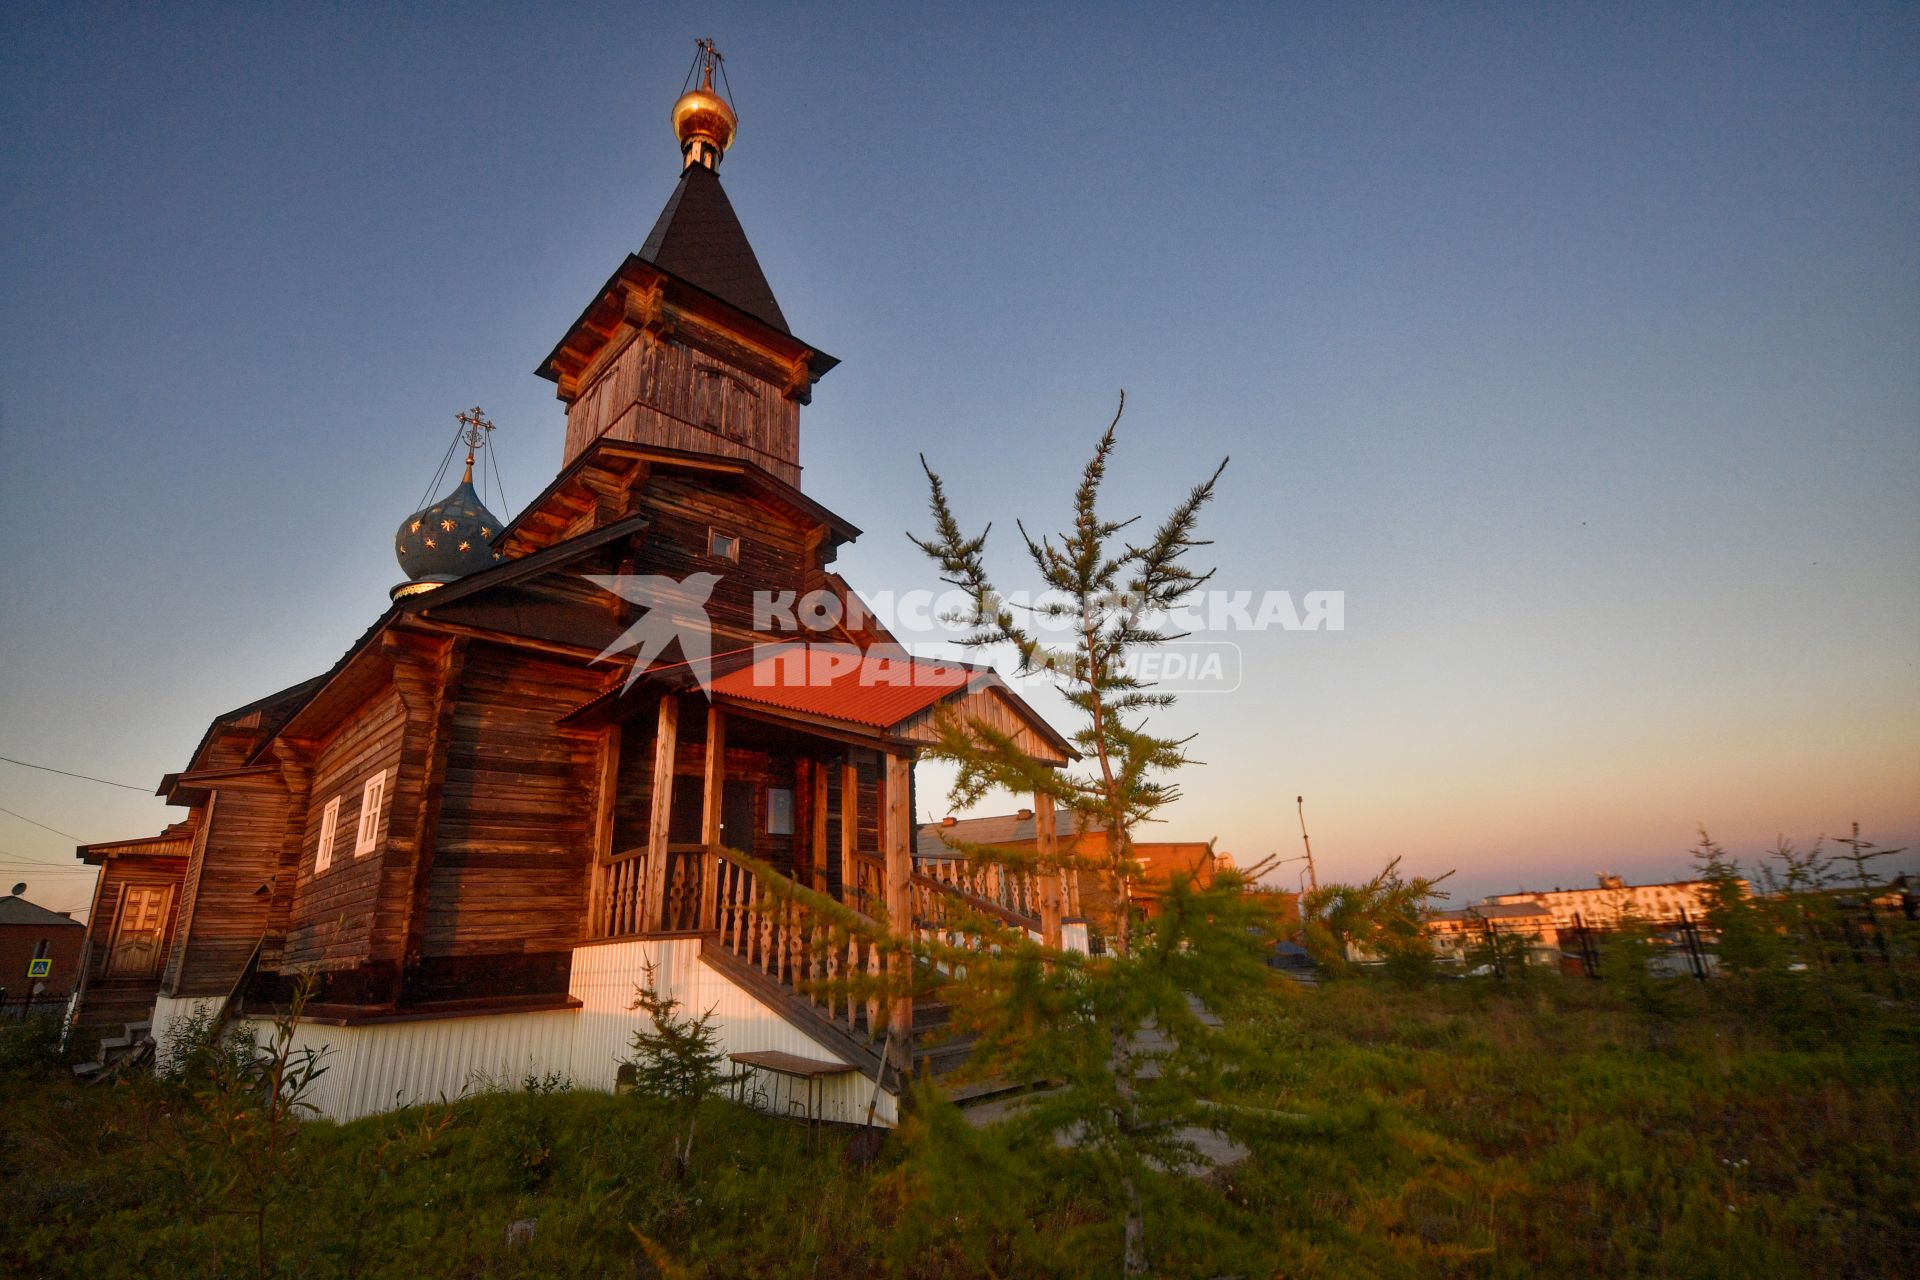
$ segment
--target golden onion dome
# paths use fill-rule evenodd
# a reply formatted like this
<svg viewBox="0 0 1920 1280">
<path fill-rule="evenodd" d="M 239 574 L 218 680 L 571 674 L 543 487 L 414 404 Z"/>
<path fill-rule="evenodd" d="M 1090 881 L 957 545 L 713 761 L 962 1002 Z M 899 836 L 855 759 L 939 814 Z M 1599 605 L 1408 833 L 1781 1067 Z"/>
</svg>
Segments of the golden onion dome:
<svg viewBox="0 0 1920 1280">
<path fill-rule="evenodd" d="M 696 143 L 704 140 L 723 153 L 730 147 L 737 130 L 737 118 L 733 109 L 714 89 L 710 64 L 702 85 L 683 94 L 674 104 L 671 117 L 674 130 L 684 154 Z"/>
</svg>

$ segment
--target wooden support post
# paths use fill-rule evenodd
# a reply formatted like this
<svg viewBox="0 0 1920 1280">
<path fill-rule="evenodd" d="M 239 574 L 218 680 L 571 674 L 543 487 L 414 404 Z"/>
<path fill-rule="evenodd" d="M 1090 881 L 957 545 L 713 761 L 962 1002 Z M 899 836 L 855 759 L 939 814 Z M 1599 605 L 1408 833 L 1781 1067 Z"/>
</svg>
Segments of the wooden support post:
<svg viewBox="0 0 1920 1280">
<path fill-rule="evenodd" d="M 310 803 L 311 769 L 314 754 L 310 748 L 286 739 L 274 738 L 270 750 L 279 767 L 288 798 L 280 853 L 273 880 L 274 886 L 268 922 L 269 943 L 262 953 L 262 960 L 277 968 L 281 961 L 303 847 L 306 821 Z"/>
<path fill-rule="evenodd" d="M 722 823 L 725 780 L 725 714 L 716 706 L 709 704 L 707 719 L 705 778 L 702 817 L 702 841 L 706 851 L 703 859 L 699 927 L 704 929 L 715 928 L 719 855 L 723 843 Z"/>
<path fill-rule="evenodd" d="M 912 936 L 911 902 L 912 842 L 910 792 L 913 758 L 887 752 L 884 757 L 882 825 L 886 904 L 890 931 L 899 938 Z M 896 1057 L 895 1066 L 903 1068 L 911 1061 L 912 994 L 903 987 L 912 980 L 909 972 L 899 972 L 890 976 L 904 985 L 893 1004 L 890 1021 Z M 896 953 L 895 963 L 911 965 L 911 955 Z"/>
<path fill-rule="evenodd" d="M 1036 792 L 1033 798 L 1036 829 L 1036 852 L 1040 862 L 1039 875 L 1043 946 L 1057 950 L 1062 947 L 1062 923 L 1065 895 L 1065 873 L 1058 861 L 1058 848 L 1056 814 L 1052 795 Z"/>
<path fill-rule="evenodd" d="M 899 933 L 911 932 L 908 911 L 911 866 L 911 835 L 908 790 L 912 762 L 910 758 L 889 753 L 884 756 L 885 769 L 882 820 L 882 852 L 884 857 L 886 906 L 892 931 Z"/>
<path fill-rule="evenodd" d="M 859 789 L 858 770 L 850 754 L 843 764 L 841 774 L 840 812 L 842 887 L 843 900 L 857 897 L 859 878 L 857 860 L 858 793 Z M 872 903 L 850 903 L 862 910 L 870 911 Z"/>
<path fill-rule="evenodd" d="M 394 678 L 408 718 L 403 730 L 404 756 L 393 783 L 395 792 L 404 795 L 402 784 L 411 774 L 420 778 L 418 804 L 411 816 L 412 867 L 408 868 L 406 898 L 399 904 L 402 922 L 390 1000 L 396 1006 L 402 1001 L 407 972 L 421 962 L 448 754 L 468 643 L 457 638 L 444 646 L 435 671 L 422 655 L 408 660 L 410 653 L 396 644 Z M 401 815 L 396 794 L 395 818 Z"/>
<path fill-rule="evenodd" d="M 596 787 L 595 827 L 592 838 L 593 860 L 587 888 L 587 919 L 581 937 L 589 939 L 607 936 L 609 875 L 611 858 L 616 851 L 613 846 L 622 728 L 615 722 L 603 731 Z"/>
<path fill-rule="evenodd" d="M 668 841 L 670 827 L 678 724 L 678 697 L 672 693 L 662 696 L 659 708 L 652 779 L 652 797 L 644 899 L 643 928 L 649 932 L 662 929 L 667 883 Z"/>
<path fill-rule="evenodd" d="M 824 761 L 810 761 L 811 804 L 809 808 L 813 887 L 817 892 L 828 892 L 829 884 L 827 872 L 827 835 L 829 767 Z M 846 874 L 846 861 L 842 859 L 842 876 Z"/>
</svg>

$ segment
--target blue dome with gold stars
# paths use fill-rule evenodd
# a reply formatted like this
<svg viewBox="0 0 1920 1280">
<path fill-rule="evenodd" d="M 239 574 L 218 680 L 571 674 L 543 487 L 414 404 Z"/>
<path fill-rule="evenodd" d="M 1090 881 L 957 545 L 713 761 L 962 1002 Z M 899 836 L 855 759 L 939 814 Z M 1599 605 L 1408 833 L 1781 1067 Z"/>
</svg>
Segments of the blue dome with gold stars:
<svg viewBox="0 0 1920 1280">
<path fill-rule="evenodd" d="M 411 515 L 400 525 L 395 538 L 396 556 L 409 582 L 395 589 L 395 596 L 411 594 L 453 581 L 501 559 L 490 543 L 501 529 L 501 522 L 484 506 L 473 487 L 470 474 L 444 498 Z"/>
</svg>

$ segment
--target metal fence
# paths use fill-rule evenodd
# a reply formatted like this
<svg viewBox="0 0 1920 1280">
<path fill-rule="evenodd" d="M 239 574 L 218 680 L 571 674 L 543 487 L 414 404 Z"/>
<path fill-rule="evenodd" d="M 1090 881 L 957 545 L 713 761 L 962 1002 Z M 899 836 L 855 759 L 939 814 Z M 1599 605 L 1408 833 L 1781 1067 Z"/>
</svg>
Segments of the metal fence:
<svg viewBox="0 0 1920 1280">
<path fill-rule="evenodd" d="M 33 1016 L 59 1018 L 66 1014 L 70 996 L 66 993 L 49 993 L 36 996 L 29 993 L 13 994 L 0 987 L 0 1023 L 23 1021 Z"/>
</svg>

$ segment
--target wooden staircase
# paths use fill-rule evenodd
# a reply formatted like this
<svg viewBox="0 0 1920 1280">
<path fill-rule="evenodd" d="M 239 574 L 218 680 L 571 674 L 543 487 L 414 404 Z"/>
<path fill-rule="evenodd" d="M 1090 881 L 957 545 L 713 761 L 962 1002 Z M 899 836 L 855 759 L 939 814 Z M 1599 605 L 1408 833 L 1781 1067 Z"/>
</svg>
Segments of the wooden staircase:
<svg viewBox="0 0 1920 1280">
<path fill-rule="evenodd" d="M 896 1049 L 891 1068 L 882 1062 L 894 1006 L 877 991 L 863 996 L 856 987 L 860 975 L 880 980 L 887 964 L 901 961 L 878 941 L 886 935 L 877 921 L 845 907 L 842 919 L 834 919 L 790 891 L 793 882 L 768 869 L 751 866 L 722 852 L 706 864 L 713 883 L 701 886 L 711 910 L 703 913 L 713 926 L 702 934 L 700 958 L 827 1050 L 852 1063 L 870 1079 L 901 1090 L 900 1072 L 940 1079 L 966 1062 L 974 1041 L 949 1034 L 951 1010 L 937 995 L 938 980 L 922 965 L 913 985 L 924 993 L 911 1000 L 911 1021 L 904 1050 Z M 1013 1086 L 988 1081 L 955 1091 L 971 1102 L 1009 1091 Z M 930 880 L 919 887 L 922 892 L 954 893 L 950 887 Z"/>
<path fill-rule="evenodd" d="M 74 1076 L 84 1079 L 110 1074 L 124 1063 L 149 1057 L 155 1049 L 150 1022 L 143 1019 L 122 1024 L 119 1033 L 105 1036 L 99 1042 L 96 1059 L 89 1062 L 76 1064 L 71 1068 Z"/>
</svg>

